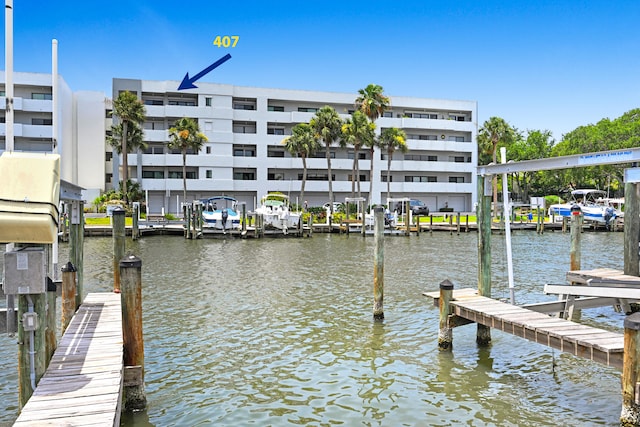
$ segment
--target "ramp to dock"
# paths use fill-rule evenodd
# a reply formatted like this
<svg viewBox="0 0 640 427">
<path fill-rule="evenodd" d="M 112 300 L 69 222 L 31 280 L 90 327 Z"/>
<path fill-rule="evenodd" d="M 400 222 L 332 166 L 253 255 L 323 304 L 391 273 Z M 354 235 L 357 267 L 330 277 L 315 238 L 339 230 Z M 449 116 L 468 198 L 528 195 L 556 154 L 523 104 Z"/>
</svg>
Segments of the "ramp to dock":
<svg viewBox="0 0 640 427">
<path fill-rule="evenodd" d="M 123 342 L 120 294 L 108 293 L 89 293 L 77 311 L 62 338 L 48 368 L 38 384 L 34 393 L 22 410 L 14 426 L 120 426 L 121 399 L 123 379 Z"/>
<path fill-rule="evenodd" d="M 624 348 L 624 335 L 580 324 L 517 306 L 501 302 L 497 300 L 477 295 L 477 291 L 473 289 L 453 290 L 453 299 L 451 303 L 453 314 L 461 318 L 512 334 L 571 354 L 607 365 L 622 368 Z M 437 307 L 440 294 L 436 292 L 427 292 L 423 295 L 433 298 Z"/>
</svg>

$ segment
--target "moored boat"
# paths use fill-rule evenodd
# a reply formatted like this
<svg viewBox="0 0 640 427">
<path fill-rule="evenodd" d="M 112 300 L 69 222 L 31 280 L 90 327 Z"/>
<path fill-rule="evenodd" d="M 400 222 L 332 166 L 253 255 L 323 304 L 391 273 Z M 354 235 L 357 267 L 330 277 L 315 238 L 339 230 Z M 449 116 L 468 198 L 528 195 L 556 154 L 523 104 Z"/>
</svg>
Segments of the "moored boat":
<svg viewBox="0 0 640 427">
<path fill-rule="evenodd" d="M 270 227 L 282 230 L 286 233 L 290 229 L 294 229 L 299 226 L 300 214 L 295 212 L 291 212 L 289 201 L 289 197 L 281 193 L 269 193 L 261 199 L 260 206 L 256 210 L 257 214 L 262 215 L 265 227 Z"/>
<path fill-rule="evenodd" d="M 206 228 L 212 228 L 221 230 L 240 229 L 241 218 L 237 208 L 237 200 L 233 197 L 221 195 L 223 196 L 215 196 L 201 201 L 203 205 L 203 226 Z"/>
<path fill-rule="evenodd" d="M 621 212 L 617 210 L 614 206 L 604 202 L 606 198 L 606 194 L 603 190 L 589 189 L 579 189 L 571 191 L 571 200 L 566 203 L 554 204 L 550 206 L 548 211 L 550 216 L 566 217 L 570 217 L 572 207 L 579 206 L 582 212 L 584 220 L 604 224 L 609 227 L 610 222 L 621 216 Z"/>
</svg>

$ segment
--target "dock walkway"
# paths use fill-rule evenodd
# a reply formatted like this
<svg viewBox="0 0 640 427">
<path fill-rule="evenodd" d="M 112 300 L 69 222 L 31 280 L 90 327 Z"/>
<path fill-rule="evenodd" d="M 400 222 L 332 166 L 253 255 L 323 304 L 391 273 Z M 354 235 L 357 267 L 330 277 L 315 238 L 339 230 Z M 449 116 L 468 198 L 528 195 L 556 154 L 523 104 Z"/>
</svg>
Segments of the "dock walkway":
<svg viewBox="0 0 640 427">
<path fill-rule="evenodd" d="M 120 426 L 121 397 L 123 382 L 123 341 L 120 294 L 110 293 L 89 293 L 71 321 L 34 393 L 22 410 L 14 426 Z"/>
<path fill-rule="evenodd" d="M 453 291 L 453 299 L 450 303 L 454 315 L 469 321 L 474 322 L 518 336 L 522 338 L 610 366 L 622 368 L 624 348 L 624 338 L 623 334 L 603 330 L 545 314 L 478 295 L 476 289 L 461 289 Z M 433 298 L 437 307 L 439 303 L 440 292 L 425 292 L 424 295 Z"/>
</svg>

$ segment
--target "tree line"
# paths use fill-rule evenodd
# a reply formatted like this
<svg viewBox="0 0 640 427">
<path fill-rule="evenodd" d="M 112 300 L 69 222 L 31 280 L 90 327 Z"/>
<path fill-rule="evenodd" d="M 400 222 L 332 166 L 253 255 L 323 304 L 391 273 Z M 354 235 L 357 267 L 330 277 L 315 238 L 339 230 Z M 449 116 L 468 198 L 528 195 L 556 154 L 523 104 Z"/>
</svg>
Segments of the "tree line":
<svg viewBox="0 0 640 427">
<path fill-rule="evenodd" d="M 512 126 L 500 117 L 492 117 L 485 121 L 479 130 L 477 139 L 478 143 L 479 165 L 486 165 L 492 162 L 497 163 L 497 149 L 505 146 L 508 160 L 519 161 L 631 148 L 640 146 L 640 109 L 633 109 L 612 120 L 605 118 L 594 124 L 581 126 L 566 134 L 557 143 L 549 130 L 529 130 L 523 132 Z M 594 188 L 609 191 L 610 197 L 622 197 L 624 192 L 624 170 L 627 165 L 604 165 L 579 168 L 519 173 L 512 176 L 511 191 L 526 204 L 531 196 L 544 196 L 553 195 L 566 196 L 571 190 L 579 188 Z M 494 202 L 498 187 L 494 181 Z"/>
</svg>

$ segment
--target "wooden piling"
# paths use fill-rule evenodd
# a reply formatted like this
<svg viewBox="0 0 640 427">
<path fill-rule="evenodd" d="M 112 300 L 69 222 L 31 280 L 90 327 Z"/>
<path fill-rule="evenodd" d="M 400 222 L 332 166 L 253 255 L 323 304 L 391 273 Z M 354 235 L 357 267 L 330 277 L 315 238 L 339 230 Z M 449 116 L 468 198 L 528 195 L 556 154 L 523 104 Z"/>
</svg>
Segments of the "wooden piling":
<svg viewBox="0 0 640 427">
<path fill-rule="evenodd" d="M 132 220 L 132 240 L 137 240 L 139 237 L 139 224 L 138 220 L 139 210 L 139 205 L 134 203 L 133 207 Z"/>
<path fill-rule="evenodd" d="M 121 289 L 121 282 L 119 264 L 120 260 L 124 257 L 125 249 L 125 211 L 121 208 L 115 208 L 112 213 L 112 218 L 113 224 L 112 228 L 113 244 L 113 266 L 114 288 L 114 293 L 119 293 Z"/>
<path fill-rule="evenodd" d="M 439 325 L 438 346 L 439 350 L 444 351 L 452 351 L 452 329 L 449 325 L 448 321 L 450 313 L 450 302 L 453 297 L 453 293 L 454 285 L 448 280 L 444 280 L 440 285 L 439 311 L 440 319 Z"/>
<path fill-rule="evenodd" d="M 120 260 L 121 291 L 123 330 L 123 354 L 125 370 L 125 378 L 123 402 L 125 411 L 136 411 L 146 409 L 146 397 L 144 387 L 144 350 L 142 316 L 142 291 L 141 270 L 142 262 L 138 257 L 131 255 Z"/>
<path fill-rule="evenodd" d="M 76 280 L 76 270 L 72 263 L 68 262 L 65 266 L 62 267 L 62 284 L 61 307 L 61 332 L 64 334 L 75 312 Z"/>
<path fill-rule="evenodd" d="M 491 224 L 492 219 L 491 212 L 492 193 L 491 176 L 483 176 L 479 175 L 477 180 L 478 202 L 477 212 L 478 228 L 478 290 L 480 296 L 491 297 Z M 491 341 L 490 328 L 478 323 L 476 341 L 478 345 L 488 345 Z"/>
<path fill-rule="evenodd" d="M 634 313 L 625 318 L 624 323 L 624 347 L 622 379 L 622 407 L 620 419 L 621 426 L 640 426 L 640 313 Z"/>
<path fill-rule="evenodd" d="M 570 270 L 581 270 L 581 254 L 580 241 L 582 220 L 582 215 L 580 207 L 577 204 L 571 207 L 571 214 L 570 235 L 571 239 L 570 256 Z"/>
<path fill-rule="evenodd" d="M 245 236 L 247 231 L 247 219 L 246 208 L 246 204 L 242 204 L 242 222 L 241 226 L 242 236 Z"/>
<path fill-rule="evenodd" d="M 639 204 L 638 187 L 638 183 L 625 183 L 625 219 L 628 218 L 624 224 L 624 275 L 640 276 L 639 258 L 638 247 L 638 243 L 640 232 L 640 222 L 629 220 L 632 218 L 638 218 L 640 214 Z"/>
<path fill-rule="evenodd" d="M 405 225 L 405 235 L 408 236 L 410 235 L 410 216 L 411 208 L 410 203 L 411 202 L 407 201 L 402 203 L 406 204 L 405 205 L 405 221 L 404 219 Z"/>
<path fill-rule="evenodd" d="M 457 212 L 456 218 L 456 222 L 457 234 L 458 236 L 460 233 L 461 227 L 460 214 L 461 216 L 460 212 Z"/>
<path fill-rule="evenodd" d="M 83 253 L 84 231 L 83 201 L 73 201 L 71 204 L 70 236 L 70 259 L 77 271 L 76 274 L 76 297 L 75 306 L 76 310 L 81 304 L 83 299 Z"/>
<path fill-rule="evenodd" d="M 384 213 L 382 207 L 374 207 L 374 245 L 375 249 L 374 260 L 374 274 L 373 293 L 374 297 L 373 310 L 373 316 L 374 320 L 383 320 L 384 318 L 383 306 L 384 286 Z"/>
<path fill-rule="evenodd" d="M 47 368 L 52 357 L 57 347 L 57 326 L 56 305 L 57 294 L 56 290 L 56 286 L 52 279 L 47 278 L 46 307 L 45 353 L 45 369 Z"/>
</svg>

